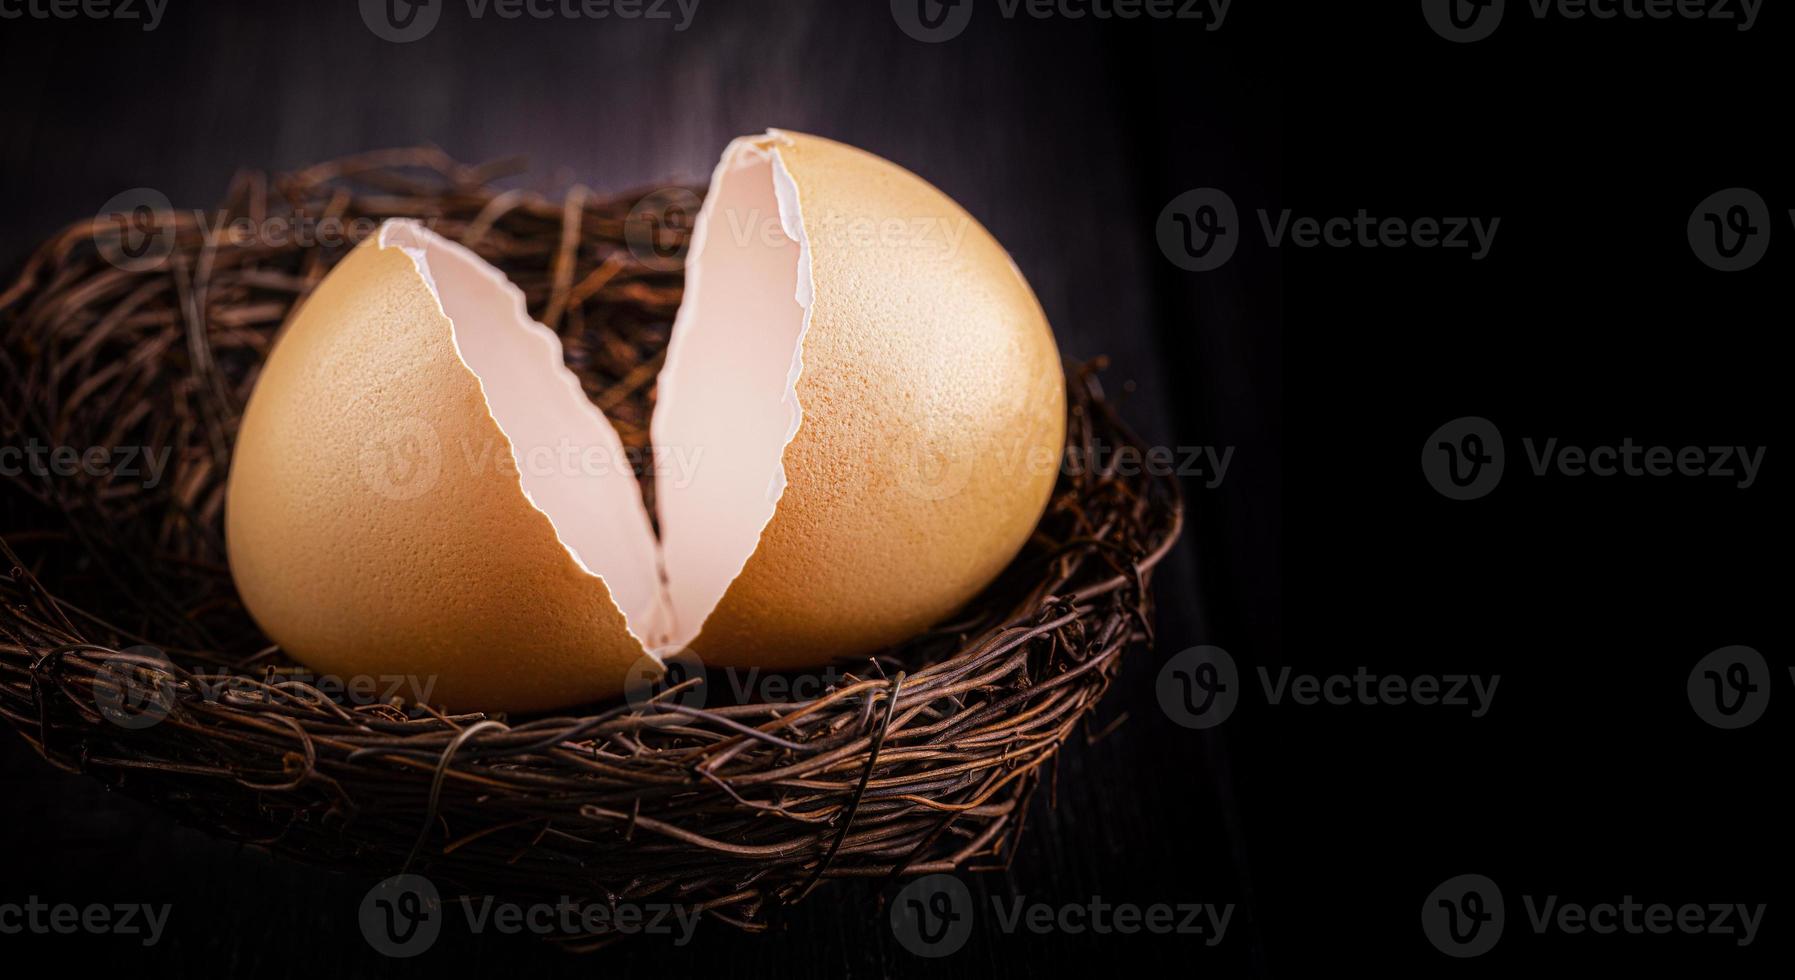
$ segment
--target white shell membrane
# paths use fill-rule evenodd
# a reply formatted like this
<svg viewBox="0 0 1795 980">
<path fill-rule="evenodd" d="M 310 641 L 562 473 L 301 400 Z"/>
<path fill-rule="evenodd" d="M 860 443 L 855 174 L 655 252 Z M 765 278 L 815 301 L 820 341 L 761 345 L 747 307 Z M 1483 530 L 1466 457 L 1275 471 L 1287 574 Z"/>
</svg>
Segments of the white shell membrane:
<svg viewBox="0 0 1795 980">
<path fill-rule="evenodd" d="M 637 640 L 658 659 L 688 645 L 755 550 L 786 486 L 782 455 L 803 419 L 796 392 L 812 295 L 809 257 L 795 188 L 778 155 L 778 134 L 732 142 L 719 165 L 691 236 L 685 298 L 674 321 L 650 430 L 661 538 L 654 534 L 633 465 L 616 432 L 565 364 L 560 338 L 528 316 L 522 291 L 472 251 L 409 220 L 388 221 L 379 230 L 379 244 L 405 250 L 450 320 L 457 352 L 478 379 L 492 417 L 506 438 L 524 495 L 551 522 L 562 545 L 585 571 L 603 580 Z M 444 446 L 450 464 L 499 465 L 499 446 Z"/>
</svg>

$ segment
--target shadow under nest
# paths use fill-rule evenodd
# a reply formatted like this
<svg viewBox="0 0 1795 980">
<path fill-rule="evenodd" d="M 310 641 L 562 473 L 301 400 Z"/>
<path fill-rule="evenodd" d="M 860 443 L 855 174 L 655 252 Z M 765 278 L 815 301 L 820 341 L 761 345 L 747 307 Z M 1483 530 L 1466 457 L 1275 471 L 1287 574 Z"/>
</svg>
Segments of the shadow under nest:
<svg viewBox="0 0 1795 980">
<path fill-rule="evenodd" d="M 1151 570 L 1176 541 L 1183 511 L 1175 481 L 1117 463 L 1146 452 L 1105 398 L 1093 364 L 1070 371 L 1067 462 L 1037 533 L 1002 578 L 950 623 L 874 657 L 838 665 L 832 686 L 786 700 L 735 703 L 730 685 L 675 684 L 649 701 L 590 706 L 589 713 L 516 718 L 449 714 L 403 699 L 355 698 L 310 675 L 262 638 L 237 599 L 225 560 L 222 513 L 231 444 L 258 367 L 290 309 L 380 218 L 416 217 L 500 267 L 525 293 L 531 314 L 561 335 L 568 363 L 632 452 L 645 450 L 655 380 L 683 282 L 676 264 L 652 260 L 681 249 L 687 229 L 636 207 L 657 195 L 600 196 L 576 187 L 559 201 L 493 184 L 516 165 L 463 166 L 430 148 L 349 157 L 280 176 L 241 173 L 216 212 L 154 212 L 155 261 L 120 262 L 99 222 L 80 222 L 40 247 L 0 299 L 0 424 L 23 463 L 0 471 L 0 712 L 50 763 L 97 778 L 205 829 L 374 879 L 406 870 L 429 877 L 445 894 L 677 903 L 752 930 L 829 878 L 881 879 L 1005 865 L 1024 826 L 1028 802 L 1066 738 L 1085 732 L 1124 650 L 1150 638 Z M 103 473 L 56 463 L 57 447 L 111 452 Z M 232 222 L 293 234 L 233 236 Z"/>
</svg>

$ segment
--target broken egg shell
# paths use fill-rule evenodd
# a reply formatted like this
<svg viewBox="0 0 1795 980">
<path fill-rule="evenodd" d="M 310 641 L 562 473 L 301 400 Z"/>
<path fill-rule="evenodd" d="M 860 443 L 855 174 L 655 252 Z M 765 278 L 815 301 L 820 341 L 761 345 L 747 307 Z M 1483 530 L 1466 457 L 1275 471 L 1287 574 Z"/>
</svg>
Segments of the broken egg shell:
<svg viewBox="0 0 1795 980">
<path fill-rule="evenodd" d="M 690 645 L 707 664 L 793 668 L 866 653 L 909 638 L 962 608 L 1013 559 L 1040 520 L 1058 474 L 1065 433 L 1064 375 L 1052 333 L 1037 299 L 1005 250 L 959 205 L 916 175 L 872 154 L 820 137 L 775 130 L 731 144 L 706 201 L 726 200 L 732 156 L 771 152 L 789 179 L 807 269 L 796 290 L 810 305 L 795 379 L 802 420 L 783 455 L 783 493 L 752 554 Z M 679 412 L 684 388 L 664 385 L 653 425 L 657 445 L 685 441 L 663 421 Z M 699 527 L 674 495 L 661 500 L 662 531 L 670 539 Z M 695 239 L 686 305 L 701 300 L 709 257 Z M 699 236 L 718 233 L 719 215 L 700 214 Z M 669 546 L 668 579 L 678 582 L 677 550 Z M 663 378 L 681 368 L 671 354 Z"/>
<path fill-rule="evenodd" d="M 656 484 L 662 535 L 656 542 L 632 468 L 565 466 L 564 448 L 621 456 L 621 442 L 566 368 L 554 333 L 527 318 L 521 292 L 471 252 L 408 221 L 390 222 L 342 262 L 303 305 L 272 351 L 244 416 L 226 499 L 230 563 L 246 606 L 272 639 L 315 671 L 411 681 L 416 698 L 465 710 L 544 710 L 616 694 L 661 652 L 691 647 L 707 665 L 795 668 L 869 652 L 912 636 L 962 607 L 1012 560 L 1040 518 L 1055 480 L 1064 436 L 1064 386 L 1057 351 L 1040 306 L 1008 255 L 962 208 L 916 176 L 870 154 L 820 138 L 774 131 L 730 144 L 700 215 L 652 425 L 656 452 L 687 453 L 690 478 Z"/>
<path fill-rule="evenodd" d="M 464 709 L 540 710 L 616 694 L 643 652 L 604 581 L 583 567 L 558 538 L 554 524 L 523 494 L 517 470 L 503 465 L 512 448 L 489 408 L 480 380 L 464 362 L 433 282 L 395 238 L 418 238 L 391 223 L 344 258 L 304 302 L 266 361 L 242 420 L 227 489 L 226 532 L 231 571 L 246 607 L 267 635 L 313 671 L 346 679 L 368 678 L 428 702 Z M 521 298 L 493 283 L 486 288 L 521 308 Z"/>
</svg>

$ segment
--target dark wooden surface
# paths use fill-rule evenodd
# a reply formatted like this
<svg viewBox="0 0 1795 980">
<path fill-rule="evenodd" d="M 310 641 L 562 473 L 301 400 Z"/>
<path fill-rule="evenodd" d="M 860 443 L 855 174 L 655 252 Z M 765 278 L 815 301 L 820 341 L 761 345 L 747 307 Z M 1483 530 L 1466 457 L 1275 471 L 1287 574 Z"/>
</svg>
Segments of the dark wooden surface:
<svg viewBox="0 0 1795 980">
<path fill-rule="evenodd" d="M 205 975 L 344 976 L 445 973 L 771 976 L 1312 975 L 1324 970 L 1509 974 L 1538 965 L 1701 964 L 1725 975 L 1777 975 L 1787 941 L 1736 949 L 1711 937 L 1531 936 L 1517 908 L 1497 954 L 1461 964 L 1427 946 L 1415 914 L 1433 885 L 1467 870 L 1496 876 L 1507 890 L 1582 900 L 1771 901 L 1767 933 L 1787 916 L 1786 719 L 1723 734 L 1692 717 L 1682 683 L 1698 655 L 1728 643 L 1754 643 L 1777 665 L 1788 658 L 1776 437 L 1784 430 L 1789 244 L 1751 273 L 1722 278 L 1693 262 L 1681 230 L 1694 201 L 1739 183 L 1795 208 L 1779 134 L 1787 32 L 1731 36 L 1686 25 L 1513 22 L 1483 46 L 1450 46 L 1428 32 L 1413 6 L 1235 4 L 1225 25 L 997 17 L 990 2 L 953 42 L 920 44 L 898 30 L 884 1 L 704 2 L 687 32 L 659 24 L 471 20 L 454 4 L 428 39 L 398 46 L 372 36 L 351 4 L 174 4 L 155 33 L 116 23 L 0 21 L 0 262 L 128 187 L 155 186 L 182 207 L 211 204 L 238 166 L 282 168 L 360 149 L 428 141 L 470 161 L 524 153 L 545 190 L 574 181 L 614 190 L 705 174 L 727 137 L 775 125 L 833 136 L 901 162 L 959 199 L 1007 245 L 1036 288 L 1069 357 L 1110 356 L 1131 417 L 1156 444 L 1235 446 L 1235 463 L 1218 489 L 1191 482 L 1191 531 L 1161 575 L 1160 654 L 1133 657 L 1102 714 L 1128 721 L 1098 744 L 1070 746 L 1012 869 L 976 879 L 974 890 L 1054 903 L 1238 903 L 1227 938 L 981 931 L 955 956 L 919 961 L 898 946 L 869 894 L 843 887 L 804 904 L 769 938 L 706 929 L 684 949 L 646 941 L 576 960 L 522 938 L 452 933 L 421 960 L 387 962 L 365 947 L 354 922 L 364 883 L 322 874 L 200 835 L 38 762 L 13 734 L 0 735 L 0 821 L 7 836 L 0 900 L 172 901 L 171 938 L 148 952 L 114 939 L 0 936 L 0 963 L 18 946 L 109 968 Z M 1471 413 L 1564 439 L 1771 444 L 1769 470 L 1747 494 L 1700 484 L 1518 479 L 1470 509 L 1442 501 L 1417 475 L 1416 449 L 1441 421 Z M 1243 706 L 1235 720 L 1204 734 L 1177 728 L 1156 706 L 1156 658 L 1202 641 L 1222 644 L 1249 670 L 1502 673 L 1502 696 L 1485 720 L 1405 708 Z M 1186 274 L 1159 255 L 1153 219 L 1173 194 L 1199 186 L 1224 187 L 1240 206 L 1312 214 L 1503 215 L 1503 237 L 1484 263 L 1440 253 L 1275 249 L 1251 242 L 1220 272 Z"/>
</svg>

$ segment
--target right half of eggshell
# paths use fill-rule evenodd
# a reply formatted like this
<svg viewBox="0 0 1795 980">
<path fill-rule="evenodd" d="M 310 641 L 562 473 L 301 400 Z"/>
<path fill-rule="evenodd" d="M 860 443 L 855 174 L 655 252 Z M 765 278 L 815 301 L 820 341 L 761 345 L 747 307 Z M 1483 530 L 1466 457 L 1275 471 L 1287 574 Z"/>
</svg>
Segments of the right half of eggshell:
<svg viewBox="0 0 1795 980">
<path fill-rule="evenodd" d="M 758 546 L 690 646 L 709 664 L 791 668 L 869 652 L 914 636 L 960 609 L 1012 562 L 1040 519 L 1059 471 L 1065 435 L 1065 388 L 1058 350 L 1040 304 L 1006 251 L 959 205 L 917 176 L 867 152 L 815 136 L 773 131 L 764 138 L 795 184 L 806 239 L 813 300 L 796 391 L 802 406 L 801 424 L 782 456 L 786 485 Z"/>
</svg>

